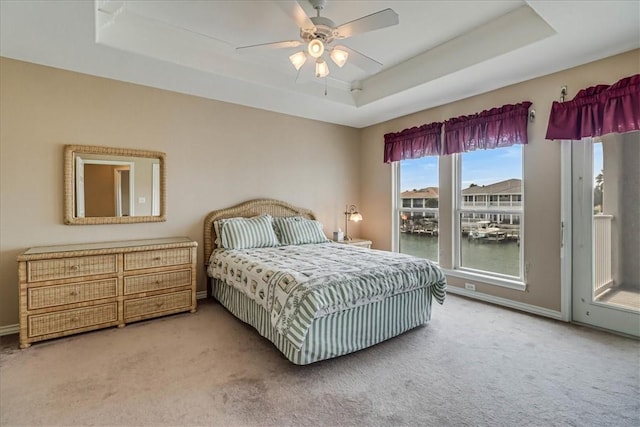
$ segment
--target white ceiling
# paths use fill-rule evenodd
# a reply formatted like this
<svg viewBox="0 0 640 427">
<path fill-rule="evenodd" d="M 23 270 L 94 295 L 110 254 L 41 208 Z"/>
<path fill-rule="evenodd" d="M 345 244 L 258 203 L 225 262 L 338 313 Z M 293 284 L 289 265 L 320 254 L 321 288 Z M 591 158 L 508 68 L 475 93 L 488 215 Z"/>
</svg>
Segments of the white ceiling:
<svg viewBox="0 0 640 427">
<path fill-rule="evenodd" d="M 312 69 L 302 68 L 299 76 L 287 57 L 301 48 L 236 52 L 235 47 L 278 41 L 299 39 L 299 28 L 286 12 L 287 5 L 277 1 L 150 1 L 81 0 L 77 1 L 24 1 L 0 0 L 0 55 L 55 67 L 353 127 L 363 127 L 606 57 L 640 47 L 640 1 L 536 1 L 502 0 L 434 1 L 361 1 L 329 0 L 321 15 L 341 24 L 390 7 L 400 16 L 398 25 L 354 36 L 339 42 L 384 64 L 380 72 L 370 75 L 348 62 L 341 70 L 329 60 L 330 74 L 327 79 L 315 79 Z M 315 11 L 306 0 L 299 1 L 308 16 L 315 16 Z"/>
</svg>

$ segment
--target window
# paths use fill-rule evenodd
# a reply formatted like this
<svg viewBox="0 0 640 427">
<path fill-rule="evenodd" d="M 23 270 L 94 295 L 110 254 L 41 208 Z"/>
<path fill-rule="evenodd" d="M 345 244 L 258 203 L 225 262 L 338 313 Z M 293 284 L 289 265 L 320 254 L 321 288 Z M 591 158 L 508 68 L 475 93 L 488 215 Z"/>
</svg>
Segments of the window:
<svg viewBox="0 0 640 427">
<path fill-rule="evenodd" d="M 522 281 L 523 277 L 522 244 L 521 246 L 523 213 L 522 158 L 522 145 L 514 145 L 508 147 L 485 150 L 479 150 L 456 154 L 456 186 L 457 190 L 456 203 L 456 229 L 454 269 L 501 277 L 506 279 Z"/>
<path fill-rule="evenodd" d="M 403 160 L 399 162 L 399 196 L 401 203 L 396 203 L 402 208 L 397 208 L 399 235 L 399 252 L 409 254 L 438 262 L 438 199 L 439 195 L 438 180 L 438 157 L 423 157 L 418 159 Z"/>
</svg>

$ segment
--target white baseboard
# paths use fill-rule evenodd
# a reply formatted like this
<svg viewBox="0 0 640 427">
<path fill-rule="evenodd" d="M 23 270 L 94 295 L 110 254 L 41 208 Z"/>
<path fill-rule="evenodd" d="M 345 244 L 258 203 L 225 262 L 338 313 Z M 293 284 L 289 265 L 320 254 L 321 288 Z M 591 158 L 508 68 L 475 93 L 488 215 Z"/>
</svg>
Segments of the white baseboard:
<svg viewBox="0 0 640 427">
<path fill-rule="evenodd" d="M 10 325 L 0 326 L 0 336 L 2 336 L 19 333 L 19 324 L 12 324 L 14 325 Z"/>
<path fill-rule="evenodd" d="M 538 315 L 551 318 L 557 320 L 564 321 L 561 312 L 511 300 L 461 288 L 452 286 L 448 286 L 447 289 L 447 293 L 455 294 L 507 307 Z"/>
<path fill-rule="evenodd" d="M 8 335 L 12 334 L 19 333 L 19 324 L 12 324 L 14 325 L 10 325 L 0 326 L 0 336 Z M 207 297 L 207 291 L 205 290 L 203 291 L 198 291 L 196 294 L 196 298 L 199 299 L 206 299 Z"/>
</svg>

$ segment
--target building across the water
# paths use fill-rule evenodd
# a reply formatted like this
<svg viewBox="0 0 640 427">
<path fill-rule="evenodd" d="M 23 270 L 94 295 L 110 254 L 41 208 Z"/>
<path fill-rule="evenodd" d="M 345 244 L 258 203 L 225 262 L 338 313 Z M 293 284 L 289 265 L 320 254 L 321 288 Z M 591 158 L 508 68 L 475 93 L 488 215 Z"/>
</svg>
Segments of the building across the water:
<svg viewBox="0 0 640 427">
<path fill-rule="evenodd" d="M 462 196 L 463 208 L 494 209 L 499 209 L 502 211 L 520 211 L 522 207 L 522 181 L 519 179 L 509 179 L 504 181 L 482 186 L 472 184 L 470 187 L 462 190 Z M 519 215 L 514 215 L 507 213 L 501 213 L 499 214 L 471 214 L 471 219 L 480 218 L 493 221 L 499 224 L 515 224 L 519 223 Z"/>
<path fill-rule="evenodd" d="M 438 204 L 439 192 L 438 187 L 428 187 L 423 189 L 406 191 L 401 193 L 402 207 L 405 208 L 437 208 Z"/>
<path fill-rule="evenodd" d="M 488 220 L 500 224 L 519 224 L 519 214 L 508 214 L 509 209 L 519 213 L 522 207 L 522 181 L 518 179 L 510 179 L 487 185 L 473 185 L 461 191 L 462 201 L 462 207 L 481 210 L 494 210 L 498 209 L 504 213 L 466 213 L 464 219 L 473 222 L 477 220 Z M 409 190 L 401 193 L 402 208 L 414 209 L 437 208 L 438 204 L 439 191 L 438 187 L 427 187 L 422 189 Z M 437 222 L 437 212 L 417 212 L 408 210 L 402 213 L 403 220 L 422 218 L 429 218 Z"/>
</svg>

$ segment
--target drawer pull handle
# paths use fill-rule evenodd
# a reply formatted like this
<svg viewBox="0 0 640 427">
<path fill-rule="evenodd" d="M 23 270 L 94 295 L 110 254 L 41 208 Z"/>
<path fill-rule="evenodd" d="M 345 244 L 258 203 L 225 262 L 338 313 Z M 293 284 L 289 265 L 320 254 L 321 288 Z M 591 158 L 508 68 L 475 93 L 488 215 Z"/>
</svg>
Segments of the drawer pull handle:
<svg viewBox="0 0 640 427">
<path fill-rule="evenodd" d="M 69 294 L 69 295 L 74 297 L 78 295 L 79 294 L 75 291 L 71 291 Z"/>
<path fill-rule="evenodd" d="M 79 266 L 77 265 L 72 265 L 68 268 L 72 271 L 77 271 L 79 268 Z"/>
<path fill-rule="evenodd" d="M 79 321 L 79 317 L 75 316 L 77 317 L 73 317 L 71 320 L 71 322 L 77 322 Z"/>
<path fill-rule="evenodd" d="M 160 285 L 161 284 L 160 280 L 156 280 L 155 283 L 156 285 Z"/>
<path fill-rule="evenodd" d="M 156 302 L 156 305 L 158 308 L 164 305 L 164 302 Z"/>
<path fill-rule="evenodd" d="M 161 257 L 159 256 L 155 257 L 154 256 L 153 261 L 160 261 L 161 259 Z"/>
</svg>

